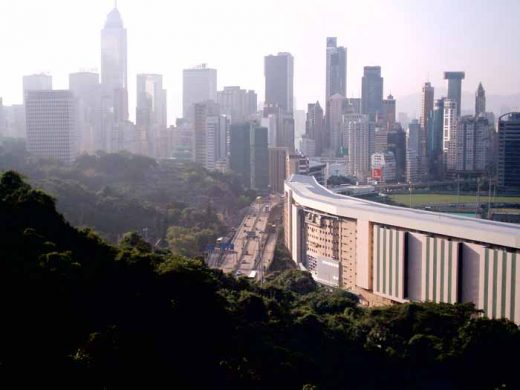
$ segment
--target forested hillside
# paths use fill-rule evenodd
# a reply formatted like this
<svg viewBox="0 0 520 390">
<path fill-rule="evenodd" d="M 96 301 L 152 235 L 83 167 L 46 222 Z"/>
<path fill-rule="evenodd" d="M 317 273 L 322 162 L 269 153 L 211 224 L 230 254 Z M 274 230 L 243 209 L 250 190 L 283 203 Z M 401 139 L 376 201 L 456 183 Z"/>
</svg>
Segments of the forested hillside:
<svg viewBox="0 0 520 390">
<path fill-rule="evenodd" d="M 56 210 L 53 198 L 25 183 L 17 173 L 7 172 L 0 177 L 0 306 L 3 310 L 0 325 L 0 387 L 7 388 L 125 389 L 130 388 L 327 389 L 425 388 L 430 389 L 519 388 L 516 356 L 520 346 L 520 330 L 509 321 L 484 319 L 471 305 L 408 304 L 374 309 L 359 308 L 355 296 L 343 291 L 331 292 L 318 287 L 307 272 L 289 271 L 272 276 L 262 285 L 231 277 L 207 268 L 201 261 L 155 251 L 136 234 L 127 234 L 117 246 L 107 244 L 91 231 L 74 229 Z"/>
<path fill-rule="evenodd" d="M 177 253 L 191 256 L 200 255 L 207 244 L 226 231 L 225 225 L 236 223 L 241 209 L 247 206 L 255 197 L 254 192 L 244 190 L 235 176 L 208 171 L 194 164 L 171 161 L 158 162 L 149 158 L 127 153 L 87 155 L 80 156 L 73 165 L 68 166 L 52 161 L 37 159 L 28 154 L 20 141 L 4 140 L 0 145 L 0 171 L 15 170 L 24 175 L 31 184 L 46 191 L 56 199 L 57 208 L 73 226 L 94 228 L 103 238 L 115 243 L 125 232 L 135 231 L 142 235 L 150 242 L 155 243 L 160 240 Z M 183 241 L 182 237 L 194 238 Z"/>
</svg>

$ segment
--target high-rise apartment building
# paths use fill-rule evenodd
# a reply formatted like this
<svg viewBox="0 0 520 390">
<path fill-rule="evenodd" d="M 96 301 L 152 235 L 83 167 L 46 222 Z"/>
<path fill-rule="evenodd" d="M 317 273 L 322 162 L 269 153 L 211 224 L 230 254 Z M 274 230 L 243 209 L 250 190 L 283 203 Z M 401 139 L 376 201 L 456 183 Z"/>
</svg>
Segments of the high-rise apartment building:
<svg viewBox="0 0 520 390">
<path fill-rule="evenodd" d="M 220 107 L 221 114 L 228 116 L 231 123 L 238 123 L 250 120 L 257 111 L 257 94 L 252 90 L 246 90 L 242 89 L 238 86 L 226 86 L 223 90 L 217 92 L 217 101 Z"/>
<path fill-rule="evenodd" d="M 396 161 L 394 156 L 392 152 L 387 151 L 380 153 L 373 153 L 371 157 L 371 176 L 373 180 L 384 183 L 396 182 Z"/>
<path fill-rule="evenodd" d="M 475 115 L 478 116 L 481 114 L 485 114 L 486 110 L 486 98 L 485 91 L 482 85 L 482 83 L 479 83 L 479 85 L 475 95 Z"/>
<path fill-rule="evenodd" d="M 457 104 L 454 100 L 447 98 L 444 102 L 443 136 L 443 151 L 444 159 L 443 157 L 445 171 L 454 171 L 456 168 L 457 153 L 456 142 L 456 136 L 458 116 L 458 111 Z"/>
<path fill-rule="evenodd" d="M 390 94 L 387 98 L 383 100 L 383 107 L 382 118 L 383 122 L 386 126 L 387 130 L 388 129 L 392 128 L 396 121 L 396 101 L 392 95 Z"/>
<path fill-rule="evenodd" d="M 430 175 L 434 178 L 440 178 L 443 173 L 443 146 L 444 112 L 444 106 L 445 98 L 435 100 L 433 112 L 429 121 L 428 141 L 429 171 Z"/>
<path fill-rule="evenodd" d="M 364 73 L 362 79 L 362 86 L 361 109 L 362 114 L 369 115 L 370 121 L 375 121 L 378 114 L 381 115 L 383 111 L 383 79 L 381 76 L 381 66 L 364 66 Z"/>
<path fill-rule="evenodd" d="M 489 165 L 491 160 L 491 135 L 492 130 L 488 121 L 484 116 L 476 117 L 472 116 L 464 116 L 459 119 L 457 124 L 456 141 L 456 171 L 463 172 L 481 173 L 485 172 Z"/>
<path fill-rule="evenodd" d="M 307 110 L 306 125 L 305 124 L 306 130 L 305 134 L 306 138 L 313 140 L 315 149 L 315 155 L 319 156 L 322 154 L 325 142 L 325 122 L 323 110 L 318 102 L 308 104 Z"/>
<path fill-rule="evenodd" d="M 186 119 L 191 120 L 193 112 L 193 104 L 209 101 L 217 102 L 217 69 L 207 68 L 206 64 L 202 64 L 193 68 L 183 70 L 183 117 Z"/>
<path fill-rule="evenodd" d="M 73 93 L 67 90 L 44 90 L 42 91 L 28 91 L 25 98 L 26 110 L 27 144 L 27 150 L 38 157 L 54 159 L 68 163 L 72 162 L 76 157 L 78 153 L 78 141 L 76 123 L 77 119 L 76 114 L 76 106 Z"/>
<path fill-rule="evenodd" d="M 418 120 L 414 119 L 409 123 L 406 135 L 406 177 L 408 182 L 416 182 L 420 180 L 420 151 L 419 153 L 420 145 L 420 136 L 419 136 L 421 128 L 420 124 Z"/>
<path fill-rule="evenodd" d="M 251 181 L 250 188 L 262 191 L 267 190 L 269 183 L 269 163 L 268 140 L 268 130 L 264 127 L 251 126 L 250 131 L 250 155 L 251 177 Z"/>
<path fill-rule="evenodd" d="M 429 174 L 429 165 L 430 161 L 429 154 L 428 141 L 430 137 L 429 133 L 430 127 L 429 121 L 432 115 L 434 103 L 434 88 L 432 87 L 430 82 L 426 82 L 422 88 L 420 116 L 419 121 L 421 127 L 419 134 L 419 153 L 420 163 L 419 170 L 421 174 Z"/>
<path fill-rule="evenodd" d="M 286 178 L 286 159 L 289 153 L 287 148 L 273 147 L 275 148 L 269 148 L 269 184 L 271 192 L 274 193 L 282 194 L 284 190 L 284 181 Z"/>
<path fill-rule="evenodd" d="M 251 123 L 246 122 L 242 123 L 234 124 L 230 126 L 230 169 L 240 177 L 242 184 L 246 187 L 250 188 L 251 176 L 250 145 L 250 133 Z"/>
<path fill-rule="evenodd" d="M 226 165 L 228 148 L 229 122 L 228 118 L 223 115 L 210 115 L 206 117 L 206 159 L 204 165 L 206 169 L 212 170 L 216 170 L 219 165 Z"/>
<path fill-rule="evenodd" d="M 359 181 L 364 182 L 369 175 L 370 169 L 370 159 L 371 155 L 370 144 L 371 128 L 368 116 L 361 114 L 349 114 L 345 116 L 345 122 L 348 138 L 348 162 L 349 174 L 358 178 Z"/>
<path fill-rule="evenodd" d="M 347 51 L 345 47 L 337 47 L 337 37 L 327 37 L 326 42 L 326 101 L 335 94 L 339 94 L 346 98 L 346 88 L 347 76 L 346 72 L 347 56 Z"/>
<path fill-rule="evenodd" d="M 340 153 L 340 148 L 346 143 L 343 139 L 343 132 L 344 126 L 343 117 L 346 113 L 346 98 L 339 94 L 335 94 L 329 99 L 327 116 L 328 122 L 328 131 L 330 138 L 330 143 L 329 147 L 334 157 Z"/>
<path fill-rule="evenodd" d="M 120 12 L 116 7 L 108 14 L 106 22 L 101 32 L 101 83 L 105 101 L 104 106 L 106 113 L 111 113 L 111 122 L 104 127 L 110 127 L 114 124 L 128 120 L 128 97 L 127 74 L 127 32 L 124 27 Z"/>
<path fill-rule="evenodd" d="M 294 68 L 294 61 L 293 56 L 289 53 L 282 52 L 275 55 L 270 55 L 265 57 L 264 62 L 265 88 L 265 105 L 276 106 L 280 107 L 286 113 L 292 114 L 293 110 L 293 90 Z"/>
<path fill-rule="evenodd" d="M 268 129 L 264 127 L 259 127 L 252 123 L 239 123 L 230 126 L 230 169 L 239 175 L 244 186 L 262 191 L 266 191 L 269 184 L 269 167 L 268 136 Z"/>
<path fill-rule="evenodd" d="M 194 141 L 193 156 L 195 162 L 207 168 L 211 168 L 207 166 L 209 150 L 208 152 L 208 118 L 214 116 L 219 116 L 219 110 L 216 102 L 209 100 L 210 101 L 195 103 L 193 107 L 193 119 L 192 119 L 194 134 Z"/>
<path fill-rule="evenodd" d="M 520 112 L 512 112 L 499 117 L 498 124 L 498 160 L 497 165 L 498 181 L 498 185 L 503 188 L 509 188 L 520 189 Z"/>
<path fill-rule="evenodd" d="M 428 129 L 429 127 L 428 121 L 433 110 L 434 104 L 434 87 L 432 87 L 430 82 L 426 82 L 422 88 L 421 99 L 421 105 L 419 123 L 423 129 Z"/>
<path fill-rule="evenodd" d="M 456 106 L 456 115 L 457 117 L 461 115 L 461 99 L 462 93 L 461 89 L 462 81 L 465 77 L 465 72 L 451 71 L 449 72 L 444 72 L 444 78 L 448 80 L 448 94 L 447 98 L 455 102 Z"/>
</svg>

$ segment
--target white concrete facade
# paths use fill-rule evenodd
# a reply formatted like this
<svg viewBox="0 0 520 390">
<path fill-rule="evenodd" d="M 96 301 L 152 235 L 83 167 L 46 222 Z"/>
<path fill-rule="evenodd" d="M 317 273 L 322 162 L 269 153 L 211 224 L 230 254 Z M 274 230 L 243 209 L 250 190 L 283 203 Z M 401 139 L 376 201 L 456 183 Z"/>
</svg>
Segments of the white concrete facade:
<svg viewBox="0 0 520 390">
<path fill-rule="evenodd" d="M 333 262 L 339 264 L 337 286 L 357 293 L 371 305 L 416 301 L 426 301 L 451 303 L 472 302 L 490 318 L 506 317 L 520 324 L 520 225 L 510 224 L 391 206 L 336 194 L 319 185 L 311 176 L 293 175 L 285 184 L 285 216 L 284 224 L 287 246 L 295 262 L 306 267 L 316 259 L 325 264 Z M 326 279 L 330 286 L 336 279 L 333 267 L 328 267 L 325 273 L 321 275 L 319 267 L 312 270 L 316 280 Z"/>
</svg>

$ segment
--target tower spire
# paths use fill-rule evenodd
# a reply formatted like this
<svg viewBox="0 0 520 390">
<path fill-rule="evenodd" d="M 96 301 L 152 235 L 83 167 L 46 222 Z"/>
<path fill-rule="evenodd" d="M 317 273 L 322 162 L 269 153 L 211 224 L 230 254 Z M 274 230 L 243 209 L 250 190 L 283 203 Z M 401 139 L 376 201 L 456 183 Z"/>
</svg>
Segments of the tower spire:
<svg viewBox="0 0 520 390">
<path fill-rule="evenodd" d="M 117 0 L 114 0 L 114 8 L 117 9 L 118 7 Z"/>
</svg>

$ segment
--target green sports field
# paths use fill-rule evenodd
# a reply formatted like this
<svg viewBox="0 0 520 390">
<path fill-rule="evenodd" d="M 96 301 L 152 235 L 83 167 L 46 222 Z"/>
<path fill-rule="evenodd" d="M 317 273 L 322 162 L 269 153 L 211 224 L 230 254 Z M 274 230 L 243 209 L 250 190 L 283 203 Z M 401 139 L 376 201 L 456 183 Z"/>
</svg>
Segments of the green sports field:
<svg viewBox="0 0 520 390">
<path fill-rule="evenodd" d="M 476 203 L 476 195 L 460 195 L 459 198 L 456 194 L 412 194 L 412 207 L 419 206 L 424 206 L 438 204 L 453 204 L 457 203 L 457 197 L 459 200 L 459 204 L 466 203 Z M 394 203 L 402 205 L 409 206 L 410 202 L 410 194 L 393 194 L 388 196 Z M 496 196 L 492 201 L 500 203 L 520 203 L 520 196 Z M 481 203 L 488 203 L 488 197 L 481 194 L 479 201 Z"/>
</svg>

